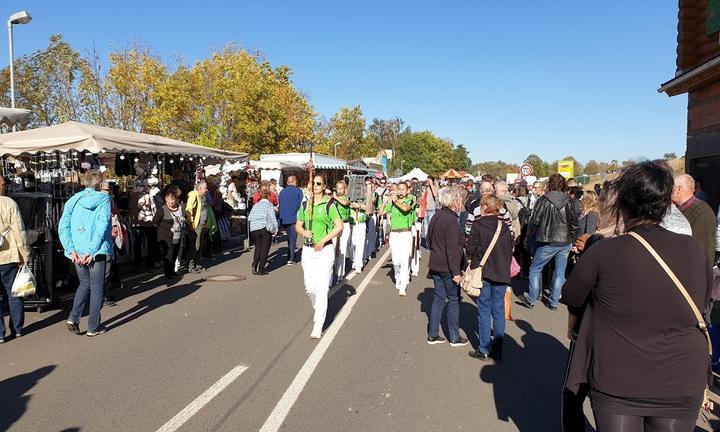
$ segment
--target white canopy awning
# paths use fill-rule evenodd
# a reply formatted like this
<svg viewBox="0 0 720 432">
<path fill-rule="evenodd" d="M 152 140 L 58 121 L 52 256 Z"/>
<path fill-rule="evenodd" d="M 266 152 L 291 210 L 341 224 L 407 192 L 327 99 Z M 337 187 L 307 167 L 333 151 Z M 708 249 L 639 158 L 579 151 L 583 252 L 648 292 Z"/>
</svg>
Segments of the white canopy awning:
<svg viewBox="0 0 720 432">
<path fill-rule="evenodd" d="M 291 163 L 304 166 L 310 161 L 310 153 L 286 153 L 284 154 L 267 154 L 261 155 L 261 162 L 272 162 Z M 315 169 L 330 169 L 347 170 L 348 166 L 345 160 L 330 156 L 316 153 L 313 153 L 312 157 Z"/>
<path fill-rule="evenodd" d="M 413 168 L 412 170 L 403 176 L 398 179 L 401 181 L 406 181 L 414 179 L 412 178 L 417 178 L 420 182 L 427 180 L 428 176 L 428 174 L 427 174 L 419 168 Z"/>
<path fill-rule="evenodd" d="M 99 153 L 103 151 L 110 152 L 177 154 L 195 156 L 204 156 L 221 159 L 246 160 L 248 154 L 217 149 L 193 144 L 159 136 L 92 125 L 70 121 L 62 124 L 0 135 L 0 154 L 18 156 L 24 154 L 32 154 L 59 151 L 64 152 L 72 150 Z"/>
</svg>

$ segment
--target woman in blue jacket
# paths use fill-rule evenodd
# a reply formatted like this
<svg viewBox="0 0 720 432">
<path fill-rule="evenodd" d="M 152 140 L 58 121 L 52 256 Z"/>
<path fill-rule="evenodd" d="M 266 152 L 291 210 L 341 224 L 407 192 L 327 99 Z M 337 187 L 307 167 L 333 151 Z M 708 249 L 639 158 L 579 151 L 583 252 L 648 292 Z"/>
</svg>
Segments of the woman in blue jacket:
<svg viewBox="0 0 720 432">
<path fill-rule="evenodd" d="M 86 189 L 76 194 L 66 202 L 59 224 L 59 235 L 65 254 L 74 263 L 79 280 L 79 284 L 74 299 L 73 308 L 66 323 L 69 330 L 76 334 L 80 334 L 79 323 L 82 312 L 89 296 L 89 311 L 87 336 L 96 336 L 105 332 L 100 326 L 100 312 L 103 305 L 106 264 L 113 254 L 111 227 L 111 198 L 99 189 L 104 179 L 102 173 L 94 170 L 85 172 L 84 183 Z"/>
</svg>

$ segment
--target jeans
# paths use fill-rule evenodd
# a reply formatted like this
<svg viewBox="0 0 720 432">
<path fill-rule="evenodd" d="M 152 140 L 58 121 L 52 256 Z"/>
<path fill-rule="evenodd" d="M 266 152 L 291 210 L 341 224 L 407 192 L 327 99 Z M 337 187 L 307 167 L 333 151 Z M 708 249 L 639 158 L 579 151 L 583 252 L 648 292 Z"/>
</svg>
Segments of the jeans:
<svg viewBox="0 0 720 432">
<path fill-rule="evenodd" d="M 554 258 L 555 266 L 551 284 L 551 296 L 549 304 L 552 307 L 556 307 L 559 302 L 562 288 L 565 282 L 565 270 L 567 265 L 568 257 L 571 247 L 571 243 L 548 243 L 546 244 L 540 244 L 535 252 L 529 274 L 529 288 L 528 299 L 531 304 L 534 304 L 542 286 L 542 271 L 544 267 L 550 260 Z"/>
<path fill-rule="evenodd" d="M 265 227 L 259 230 L 251 231 L 250 235 L 255 245 L 254 248 L 254 253 L 252 265 L 253 270 L 257 272 L 264 272 L 267 262 L 268 255 L 272 241 L 272 235 Z"/>
<path fill-rule="evenodd" d="M 436 211 L 435 209 L 429 209 L 426 211 L 426 215 L 423 221 L 423 237 L 427 237 L 427 231 L 429 227 L 430 222 L 434 215 L 435 215 Z"/>
<path fill-rule="evenodd" d="M 72 309 L 69 316 L 68 320 L 74 323 L 79 323 L 85 304 L 89 300 L 88 331 L 93 332 L 98 330 L 101 318 L 100 314 L 103 303 L 105 283 L 106 255 L 98 255 L 93 262 L 88 265 L 83 265 L 75 264 L 77 275 L 79 279 L 79 285 L 76 291 Z"/>
<path fill-rule="evenodd" d="M 497 353 L 501 354 L 505 329 L 505 301 L 506 285 L 494 285 L 484 280 L 482 290 L 480 295 L 476 300 L 478 312 L 478 323 L 479 345 L 478 350 L 484 354 Z M 493 337 L 491 340 L 491 318 L 492 320 L 492 329 Z"/>
<path fill-rule="evenodd" d="M 16 334 L 17 333 L 22 333 L 24 321 L 23 299 L 12 297 L 11 294 L 12 286 L 19 269 L 18 263 L 10 263 L 0 265 L 0 279 L 5 289 L 5 292 L 8 298 L 10 317 Z M 5 334 L 4 318 L 0 311 L 0 338 L 3 338 Z"/>
<path fill-rule="evenodd" d="M 283 229 L 287 232 L 288 252 L 288 262 L 295 262 L 296 258 L 296 253 L 297 233 L 295 227 L 295 223 L 282 225 Z"/>
<path fill-rule="evenodd" d="M 459 313 L 460 313 L 458 296 L 459 292 L 459 287 L 454 283 L 452 274 L 448 273 L 432 272 L 434 287 L 434 295 L 431 309 L 428 335 L 431 337 L 438 337 L 441 319 L 447 302 L 447 310 L 448 336 L 451 341 L 456 341 L 460 339 L 459 326 Z"/>
</svg>

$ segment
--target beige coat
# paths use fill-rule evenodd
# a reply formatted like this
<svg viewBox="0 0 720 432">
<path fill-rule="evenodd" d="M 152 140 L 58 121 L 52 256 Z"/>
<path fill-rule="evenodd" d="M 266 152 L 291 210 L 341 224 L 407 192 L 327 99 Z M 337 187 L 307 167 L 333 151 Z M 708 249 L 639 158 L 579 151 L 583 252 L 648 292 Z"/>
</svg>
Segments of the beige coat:
<svg viewBox="0 0 720 432">
<path fill-rule="evenodd" d="M 27 262 L 29 254 L 25 229 L 19 210 L 17 203 L 10 198 L 4 196 L 0 196 L 0 234 L 4 233 L 7 228 L 11 229 L 5 236 L 5 240 L 0 248 L 0 264 L 18 263 L 22 261 Z"/>
</svg>

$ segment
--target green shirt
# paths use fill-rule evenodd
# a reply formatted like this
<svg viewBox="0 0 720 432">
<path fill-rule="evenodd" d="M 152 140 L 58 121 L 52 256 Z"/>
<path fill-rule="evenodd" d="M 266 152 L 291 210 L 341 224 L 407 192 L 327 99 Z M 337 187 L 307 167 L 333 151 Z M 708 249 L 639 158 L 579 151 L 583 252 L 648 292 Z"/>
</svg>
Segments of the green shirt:
<svg viewBox="0 0 720 432">
<path fill-rule="evenodd" d="M 393 230 L 410 228 L 414 224 L 416 217 L 414 208 L 413 208 L 407 213 L 402 212 L 391 200 L 385 206 L 385 212 L 390 215 L 390 219 L 391 229 Z M 414 207 L 414 201 L 412 197 L 407 196 L 400 201 L 404 205 Z"/>
<path fill-rule="evenodd" d="M 316 244 L 329 234 L 334 229 L 334 220 L 341 219 L 337 209 L 339 206 L 333 204 L 328 206 L 329 198 L 323 197 L 322 201 L 314 203 L 313 210 L 313 218 L 312 223 L 313 239 Z M 309 229 L 309 222 L 308 213 L 306 209 L 308 202 L 305 202 L 300 208 L 297 215 L 298 220 L 302 221 L 305 229 Z"/>
<path fill-rule="evenodd" d="M 349 221 L 350 213 L 350 206 L 348 202 L 348 206 L 345 206 L 338 201 L 336 199 L 335 202 L 338 212 L 344 223 Z M 338 195 L 338 197 L 347 200 L 347 195 Z"/>
<path fill-rule="evenodd" d="M 360 209 L 352 209 L 351 212 L 351 222 L 354 224 L 364 223 L 368 221 L 368 217 L 364 210 Z"/>
</svg>

